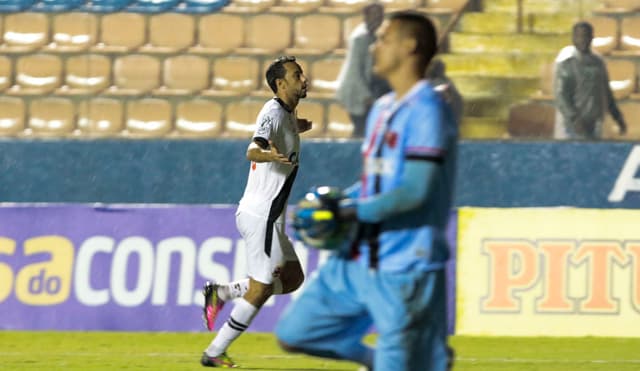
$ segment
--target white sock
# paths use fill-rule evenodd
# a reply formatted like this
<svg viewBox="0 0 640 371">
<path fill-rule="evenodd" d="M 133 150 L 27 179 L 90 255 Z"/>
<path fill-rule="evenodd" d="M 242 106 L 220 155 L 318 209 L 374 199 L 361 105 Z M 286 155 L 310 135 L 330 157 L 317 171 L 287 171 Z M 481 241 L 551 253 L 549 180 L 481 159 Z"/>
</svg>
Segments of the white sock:
<svg viewBox="0 0 640 371">
<path fill-rule="evenodd" d="M 218 296 L 221 300 L 226 301 L 232 300 L 243 296 L 248 291 L 249 283 L 249 278 L 236 281 L 223 285 L 219 285 L 218 290 Z"/>
<path fill-rule="evenodd" d="M 233 341 L 241 335 L 249 326 L 259 309 L 254 306 L 243 298 L 237 300 L 229 318 L 218 332 L 216 336 L 205 351 L 209 356 L 214 357 L 224 353 Z"/>
</svg>

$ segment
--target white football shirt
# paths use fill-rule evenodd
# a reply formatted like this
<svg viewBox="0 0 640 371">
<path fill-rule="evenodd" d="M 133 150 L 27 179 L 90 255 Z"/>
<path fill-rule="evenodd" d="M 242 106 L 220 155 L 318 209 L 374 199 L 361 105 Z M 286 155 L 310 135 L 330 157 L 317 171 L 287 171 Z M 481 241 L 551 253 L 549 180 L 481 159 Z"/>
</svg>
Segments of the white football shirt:
<svg viewBox="0 0 640 371">
<path fill-rule="evenodd" d="M 265 162 L 261 163 L 251 162 L 247 183 L 243 196 L 239 203 L 238 210 L 273 221 L 284 222 L 284 213 L 290 192 L 297 173 L 300 142 L 295 111 L 289 111 L 279 99 L 275 98 L 265 103 L 256 120 L 257 126 L 253 137 L 254 141 L 260 144 L 264 149 L 268 145 L 268 141 L 272 141 L 279 153 L 287 156 L 292 163 L 291 165 L 274 162 Z"/>
</svg>

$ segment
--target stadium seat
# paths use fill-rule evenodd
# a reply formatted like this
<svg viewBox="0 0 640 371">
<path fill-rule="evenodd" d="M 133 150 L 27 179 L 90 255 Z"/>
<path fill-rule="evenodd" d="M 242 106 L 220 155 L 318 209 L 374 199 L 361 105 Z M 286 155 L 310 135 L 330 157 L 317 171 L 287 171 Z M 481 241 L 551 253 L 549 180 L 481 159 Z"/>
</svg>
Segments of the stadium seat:
<svg viewBox="0 0 640 371">
<path fill-rule="evenodd" d="M 131 100 L 127 102 L 126 125 L 126 131 L 122 134 L 133 137 L 161 137 L 172 131 L 172 112 L 170 103 L 162 99 L 150 98 Z"/>
<path fill-rule="evenodd" d="M 296 55 L 319 55 L 324 54 L 338 48 L 341 44 L 341 27 L 339 18 L 331 15 L 323 14 L 316 14 L 303 16 L 296 18 L 294 26 L 294 47 L 287 49 L 287 54 Z"/>
<path fill-rule="evenodd" d="M 319 138 L 323 137 L 325 132 L 324 105 L 319 102 L 304 99 L 299 102 L 296 110 L 299 118 L 303 118 L 312 121 L 312 129 L 301 134 L 304 138 Z"/>
<path fill-rule="evenodd" d="M 46 50 L 53 52 L 68 52 L 83 51 L 96 44 L 97 32 L 97 20 L 95 15 L 87 13 L 65 13 L 54 16 L 53 20 L 52 37 L 51 44 L 47 45 Z"/>
<path fill-rule="evenodd" d="M 32 7 L 37 0 L 0 0 L 0 13 L 16 13 L 24 11 Z"/>
<path fill-rule="evenodd" d="M 215 13 L 219 11 L 225 6 L 229 4 L 230 0 L 185 0 L 172 9 L 172 11 L 176 12 L 194 14 L 208 14 Z"/>
<path fill-rule="evenodd" d="M 16 63 L 15 80 L 15 85 L 10 88 L 6 93 L 16 95 L 40 95 L 49 93 L 53 91 L 61 85 L 62 77 L 62 62 L 60 58 L 54 55 L 40 54 L 35 54 L 31 55 L 26 55 L 19 58 Z"/>
<path fill-rule="evenodd" d="M 273 6 L 270 10 L 271 12 L 282 13 L 288 13 L 292 14 L 299 13 L 306 13 L 313 12 L 325 3 L 323 0 L 280 0 L 277 6 Z"/>
<path fill-rule="evenodd" d="M 27 134 L 31 134 L 41 136 L 65 136 L 71 134 L 75 127 L 75 111 L 73 103 L 69 99 L 59 98 L 44 98 L 34 100 L 30 103 L 29 110 L 29 117 Z"/>
<path fill-rule="evenodd" d="M 618 59 L 608 59 L 606 62 L 607 68 L 609 75 L 609 84 L 615 98 L 618 99 L 623 99 L 628 97 L 635 91 L 636 85 L 636 69 L 635 64 L 632 60 Z"/>
<path fill-rule="evenodd" d="M 230 138 L 251 138 L 256 128 L 256 119 L 258 114 L 264 105 L 264 101 L 245 100 L 229 102 L 226 107 L 226 119 L 224 135 Z"/>
<path fill-rule="evenodd" d="M 125 8 L 130 5 L 133 0 L 87 0 L 85 4 L 81 6 L 79 10 L 91 13 L 112 13 L 117 12 Z"/>
<path fill-rule="evenodd" d="M 342 58 L 326 58 L 315 61 L 312 65 L 310 75 L 312 76 L 310 93 L 315 97 L 320 95 L 327 98 L 334 98 L 338 86 L 338 82 L 337 80 L 344 61 Z"/>
<path fill-rule="evenodd" d="M 3 96 L 0 96 L 0 136 L 10 136 L 15 135 L 23 131 L 25 127 L 25 105 L 23 100 L 19 98 Z"/>
<path fill-rule="evenodd" d="M 606 139 L 632 140 L 636 141 L 640 140 L 640 121 L 637 120 L 640 118 L 640 102 L 636 101 L 627 101 L 619 104 L 618 107 L 624 116 L 627 126 L 627 134 L 624 136 L 620 136 L 617 131 L 617 125 L 610 114 L 605 115 L 605 121 L 603 129 L 603 137 Z"/>
<path fill-rule="evenodd" d="M 258 86 L 257 78 L 258 76 L 258 62 L 255 58 L 249 57 L 226 57 L 214 59 L 213 66 L 212 89 L 203 91 L 202 94 L 208 96 L 235 96 L 246 95 L 255 90 Z"/>
<path fill-rule="evenodd" d="M 344 19 L 342 29 L 343 29 L 342 36 L 342 42 L 345 49 L 348 45 L 350 36 L 356 27 L 361 24 L 364 20 L 362 14 L 359 15 L 351 16 Z"/>
<path fill-rule="evenodd" d="M 219 103 L 212 101 L 200 99 L 179 102 L 176 108 L 176 135 L 184 137 L 197 138 L 201 138 L 216 137 L 220 135 L 223 126 L 222 121 L 222 108 Z"/>
<path fill-rule="evenodd" d="M 640 54 L 640 16 L 631 16 L 629 17 L 623 17 L 621 25 L 621 30 L 620 47 L 624 50 L 631 54 Z"/>
<path fill-rule="evenodd" d="M 245 46 L 236 50 L 236 53 L 252 55 L 276 55 L 290 45 L 289 35 L 291 34 L 291 23 L 288 17 L 279 15 L 267 14 L 260 14 L 248 18 L 245 28 L 246 41 Z"/>
<path fill-rule="evenodd" d="M 537 102 L 528 102 L 516 104 L 510 107 L 507 126 L 507 131 L 511 138 L 552 138 L 553 136 L 555 117 L 555 110 L 554 105 Z"/>
<path fill-rule="evenodd" d="M 108 57 L 102 55 L 86 54 L 69 57 L 66 61 L 65 68 L 65 85 L 58 89 L 57 93 L 65 95 L 81 95 L 97 93 L 109 87 L 111 83 L 111 63 Z"/>
<path fill-rule="evenodd" d="M 172 13 L 165 13 L 157 15 L 150 16 L 148 35 L 149 34 L 148 44 L 141 47 L 139 51 L 147 53 L 175 53 L 186 49 L 194 45 L 195 26 L 194 17 L 186 14 Z"/>
<path fill-rule="evenodd" d="M 594 17 L 587 20 L 594 28 L 594 37 L 592 41 L 592 49 L 604 55 L 609 53 L 618 46 L 618 28 L 617 19 L 610 17 Z"/>
<path fill-rule="evenodd" d="M 326 6 L 322 8 L 323 12 L 334 13 L 341 13 L 348 14 L 357 13 L 361 11 L 363 7 L 367 5 L 370 2 L 367 0 L 326 0 Z"/>
<path fill-rule="evenodd" d="M 423 4 L 423 0 L 381 0 L 380 2 L 384 5 L 385 11 L 389 11 L 389 12 L 402 9 L 414 9 Z"/>
<path fill-rule="evenodd" d="M 38 0 L 30 9 L 30 11 L 52 13 L 57 13 L 68 12 L 80 7 L 80 6 L 84 4 L 84 0 Z"/>
<path fill-rule="evenodd" d="M 208 60 L 202 57 L 191 55 L 179 55 L 165 60 L 163 66 L 163 85 L 158 89 L 154 90 L 154 95 L 184 95 L 193 94 L 205 89 L 209 86 L 210 80 L 210 65 Z"/>
<path fill-rule="evenodd" d="M 191 53 L 208 54 L 226 54 L 242 46 L 244 42 L 244 21 L 242 17 L 236 15 L 224 14 L 210 14 L 200 18 L 198 25 L 198 44 L 188 50 Z"/>
<path fill-rule="evenodd" d="M 329 105 L 328 112 L 327 123 L 326 136 L 330 138 L 351 138 L 354 130 L 354 126 L 347 112 L 337 103 L 333 103 Z"/>
<path fill-rule="evenodd" d="M 640 0 L 602 0 L 602 4 L 604 5 L 604 9 L 600 9 L 605 12 L 618 13 L 631 13 L 640 10 Z"/>
<path fill-rule="evenodd" d="M 123 114 L 124 116 L 123 104 L 118 100 L 106 98 L 98 98 L 81 101 L 78 106 L 77 126 L 81 135 L 90 137 L 99 136 L 117 136 L 123 129 Z"/>
<path fill-rule="evenodd" d="M 8 15 L 4 18 L 3 43 L 0 48 L 0 52 L 5 53 L 24 53 L 34 51 L 49 42 L 49 23 L 46 14 L 24 12 Z"/>
<path fill-rule="evenodd" d="M 100 37 L 99 43 L 91 49 L 94 51 L 105 53 L 127 53 L 136 49 L 145 43 L 146 28 L 144 16 L 140 14 L 128 13 L 115 13 L 105 15 L 101 18 Z"/>
<path fill-rule="evenodd" d="M 461 9 L 469 1 L 465 0 L 425 0 L 425 7 L 422 9 L 428 14 L 449 14 L 454 13 Z"/>
<path fill-rule="evenodd" d="M 229 5 L 223 8 L 223 12 L 239 13 L 243 14 L 248 13 L 263 13 L 276 3 L 276 0 L 233 0 Z"/>
<path fill-rule="evenodd" d="M 143 55 L 132 54 L 117 58 L 114 63 L 114 86 L 105 91 L 106 94 L 113 95 L 142 95 L 160 86 L 160 62 L 154 57 Z"/>
<path fill-rule="evenodd" d="M 8 57 L 4 56 L 0 56 L 0 92 L 10 87 L 13 83 L 13 74 L 12 61 Z"/>
<path fill-rule="evenodd" d="M 173 8 L 177 6 L 180 0 L 134 0 L 125 10 L 129 12 L 140 13 L 147 13 L 151 14 L 167 12 Z"/>
</svg>

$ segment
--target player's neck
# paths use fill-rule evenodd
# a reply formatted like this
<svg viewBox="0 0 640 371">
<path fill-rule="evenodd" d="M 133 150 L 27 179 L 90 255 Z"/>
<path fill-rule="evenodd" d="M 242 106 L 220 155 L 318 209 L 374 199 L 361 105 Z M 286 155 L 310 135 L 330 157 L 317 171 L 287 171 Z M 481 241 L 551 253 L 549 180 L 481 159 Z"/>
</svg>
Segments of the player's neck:
<svg viewBox="0 0 640 371">
<path fill-rule="evenodd" d="M 296 107 L 298 103 L 299 99 L 294 98 L 285 96 L 284 94 L 276 94 L 277 98 L 285 105 L 287 110 L 292 112 Z"/>
<path fill-rule="evenodd" d="M 414 86 L 414 85 L 423 78 L 414 73 L 397 73 L 388 77 L 387 79 L 392 88 L 396 95 L 394 100 L 398 101 L 402 99 Z"/>
</svg>

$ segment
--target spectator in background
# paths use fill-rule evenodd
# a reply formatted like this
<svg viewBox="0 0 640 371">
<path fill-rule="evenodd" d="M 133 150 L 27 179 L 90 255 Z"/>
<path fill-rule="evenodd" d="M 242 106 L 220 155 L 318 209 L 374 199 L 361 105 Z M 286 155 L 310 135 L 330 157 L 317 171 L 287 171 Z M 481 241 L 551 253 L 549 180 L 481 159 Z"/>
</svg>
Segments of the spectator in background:
<svg viewBox="0 0 640 371">
<path fill-rule="evenodd" d="M 457 122 L 460 123 L 464 105 L 462 97 L 452 81 L 446 75 L 446 64 L 441 60 L 437 58 L 432 60 L 427 68 L 426 74 L 426 78 L 433 87 L 435 91 L 439 93 L 450 106 Z"/>
<path fill-rule="evenodd" d="M 372 73 L 373 59 L 368 47 L 375 41 L 375 33 L 383 21 L 384 15 L 384 7 L 379 3 L 375 2 L 364 7 L 363 11 L 364 21 L 354 29 L 349 38 L 348 49 L 346 57 L 338 78 L 338 88 L 336 94 L 337 99 L 349 114 L 354 126 L 353 137 L 363 137 L 367 115 L 375 99 L 389 92 L 390 88 L 386 80 L 379 78 Z"/>
<path fill-rule="evenodd" d="M 620 135 L 624 135 L 626 131 L 626 124 L 623 116 L 617 106 L 609 85 L 609 78 L 605 63 L 602 58 L 591 51 L 591 44 L 593 37 L 593 27 L 588 22 L 578 22 L 573 27 L 573 45 L 563 49 L 556 58 L 554 72 L 554 97 L 556 109 L 555 139 L 601 139 L 605 112 L 608 110 L 617 123 Z"/>
</svg>

